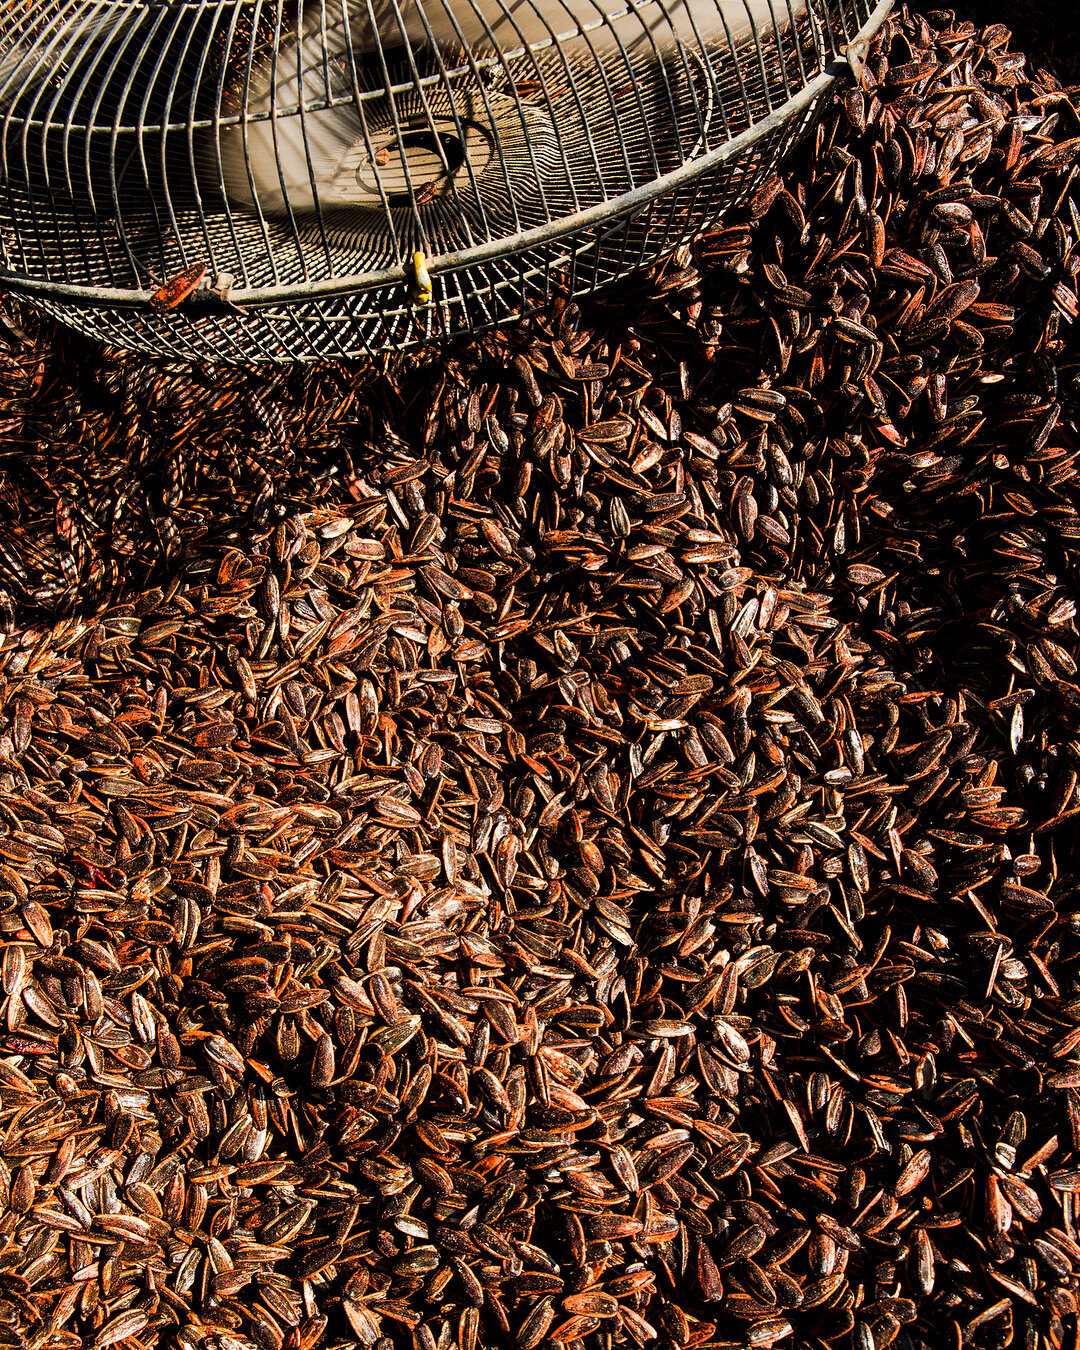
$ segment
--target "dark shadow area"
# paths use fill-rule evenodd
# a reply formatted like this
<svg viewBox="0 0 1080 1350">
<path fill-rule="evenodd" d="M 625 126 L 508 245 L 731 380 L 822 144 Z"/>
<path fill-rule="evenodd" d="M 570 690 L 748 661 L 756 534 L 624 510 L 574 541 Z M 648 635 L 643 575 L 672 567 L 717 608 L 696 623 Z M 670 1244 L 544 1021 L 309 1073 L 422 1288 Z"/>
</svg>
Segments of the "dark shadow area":
<svg viewBox="0 0 1080 1350">
<path fill-rule="evenodd" d="M 958 17 L 981 26 L 1003 22 L 1013 33 L 1015 46 L 1035 58 L 1049 61 L 1062 79 L 1071 83 L 1080 77 L 1080 6 L 1072 0 L 963 0 L 951 7 Z"/>
</svg>

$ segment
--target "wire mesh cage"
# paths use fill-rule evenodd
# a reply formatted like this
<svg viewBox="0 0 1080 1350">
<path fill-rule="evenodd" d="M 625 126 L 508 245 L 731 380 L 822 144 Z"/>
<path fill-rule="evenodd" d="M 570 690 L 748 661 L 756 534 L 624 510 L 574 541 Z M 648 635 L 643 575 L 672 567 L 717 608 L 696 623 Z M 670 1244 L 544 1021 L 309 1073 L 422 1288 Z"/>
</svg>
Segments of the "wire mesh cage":
<svg viewBox="0 0 1080 1350">
<path fill-rule="evenodd" d="M 0 283 L 93 338 L 155 354 L 231 362 L 311 360 L 374 352 L 511 320 L 558 292 L 578 294 L 609 283 L 678 246 L 752 193 L 814 119 L 847 57 L 860 51 L 891 5 L 864 0 L 152 0 L 23 0 L 0 17 Z"/>
</svg>

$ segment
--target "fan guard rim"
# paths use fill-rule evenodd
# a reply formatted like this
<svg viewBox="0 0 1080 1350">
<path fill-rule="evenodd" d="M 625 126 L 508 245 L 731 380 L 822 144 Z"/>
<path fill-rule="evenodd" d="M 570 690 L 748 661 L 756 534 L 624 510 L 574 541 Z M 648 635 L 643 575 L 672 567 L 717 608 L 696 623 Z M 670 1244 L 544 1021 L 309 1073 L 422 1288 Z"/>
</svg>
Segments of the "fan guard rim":
<svg viewBox="0 0 1080 1350">
<path fill-rule="evenodd" d="M 607 200 L 527 229 L 424 259 L 428 273 L 436 283 L 440 276 L 463 273 L 501 259 L 508 259 L 632 215 L 650 203 L 720 168 L 726 161 L 737 159 L 756 143 L 795 121 L 846 74 L 853 71 L 858 79 L 866 49 L 894 6 L 895 0 L 880 0 L 858 32 L 822 70 L 782 103 L 721 144 L 636 187 Z M 225 302 L 209 289 L 197 290 L 180 307 L 193 317 L 227 310 L 235 306 L 250 310 L 397 290 L 409 286 L 413 275 L 408 264 L 394 267 L 285 284 L 231 289 Z M 35 296 L 69 303 L 85 309 L 138 310 L 150 307 L 156 290 L 85 285 L 32 276 L 7 266 L 6 247 L 0 238 L 0 285 L 32 301 Z M 437 297 L 420 307 L 439 306 Z"/>
</svg>

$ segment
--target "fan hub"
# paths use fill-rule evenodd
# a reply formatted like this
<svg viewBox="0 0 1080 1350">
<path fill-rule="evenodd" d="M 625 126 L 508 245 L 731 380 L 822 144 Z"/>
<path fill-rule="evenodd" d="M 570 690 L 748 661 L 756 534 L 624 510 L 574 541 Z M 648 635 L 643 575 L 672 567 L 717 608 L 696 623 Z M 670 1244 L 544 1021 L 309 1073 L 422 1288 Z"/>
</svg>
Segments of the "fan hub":
<svg viewBox="0 0 1080 1350">
<path fill-rule="evenodd" d="M 437 119 L 432 124 L 414 119 L 399 128 L 389 126 L 372 131 L 367 141 L 362 140 L 349 149 L 340 162 L 335 178 L 351 175 L 359 189 L 367 196 L 378 200 L 384 193 L 391 205 L 408 205 L 411 191 L 419 196 L 425 192 L 432 195 L 445 188 L 463 171 L 479 175 L 485 171 L 495 153 L 491 135 L 474 123 Z"/>
</svg>

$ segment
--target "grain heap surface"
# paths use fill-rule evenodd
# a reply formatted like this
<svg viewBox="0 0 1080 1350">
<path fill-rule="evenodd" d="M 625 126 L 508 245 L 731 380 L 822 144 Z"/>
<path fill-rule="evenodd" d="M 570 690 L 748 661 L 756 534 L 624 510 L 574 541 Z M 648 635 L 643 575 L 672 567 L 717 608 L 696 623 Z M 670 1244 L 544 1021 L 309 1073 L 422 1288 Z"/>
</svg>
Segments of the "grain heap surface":
<svg viewBox="0 0 1080 1350">
<path fill-rule="evenodd" d="M 440 356 L 276 376 L 155 366 L 9 326 L 1 368 L 6 635 L 0 653 L 0 1345 L 234 1350 L 688 1347 L 1055 1347 L 1075 1344 L 1080 1253 L 1080 1000 L 1077 415 L 1077 96 L 1012 50 L 1005 30 L 901 13 L 890 22 L 855 89 L 748 211 L 602 310 L 557 302 L 546 317 Z"/>
</svg>

